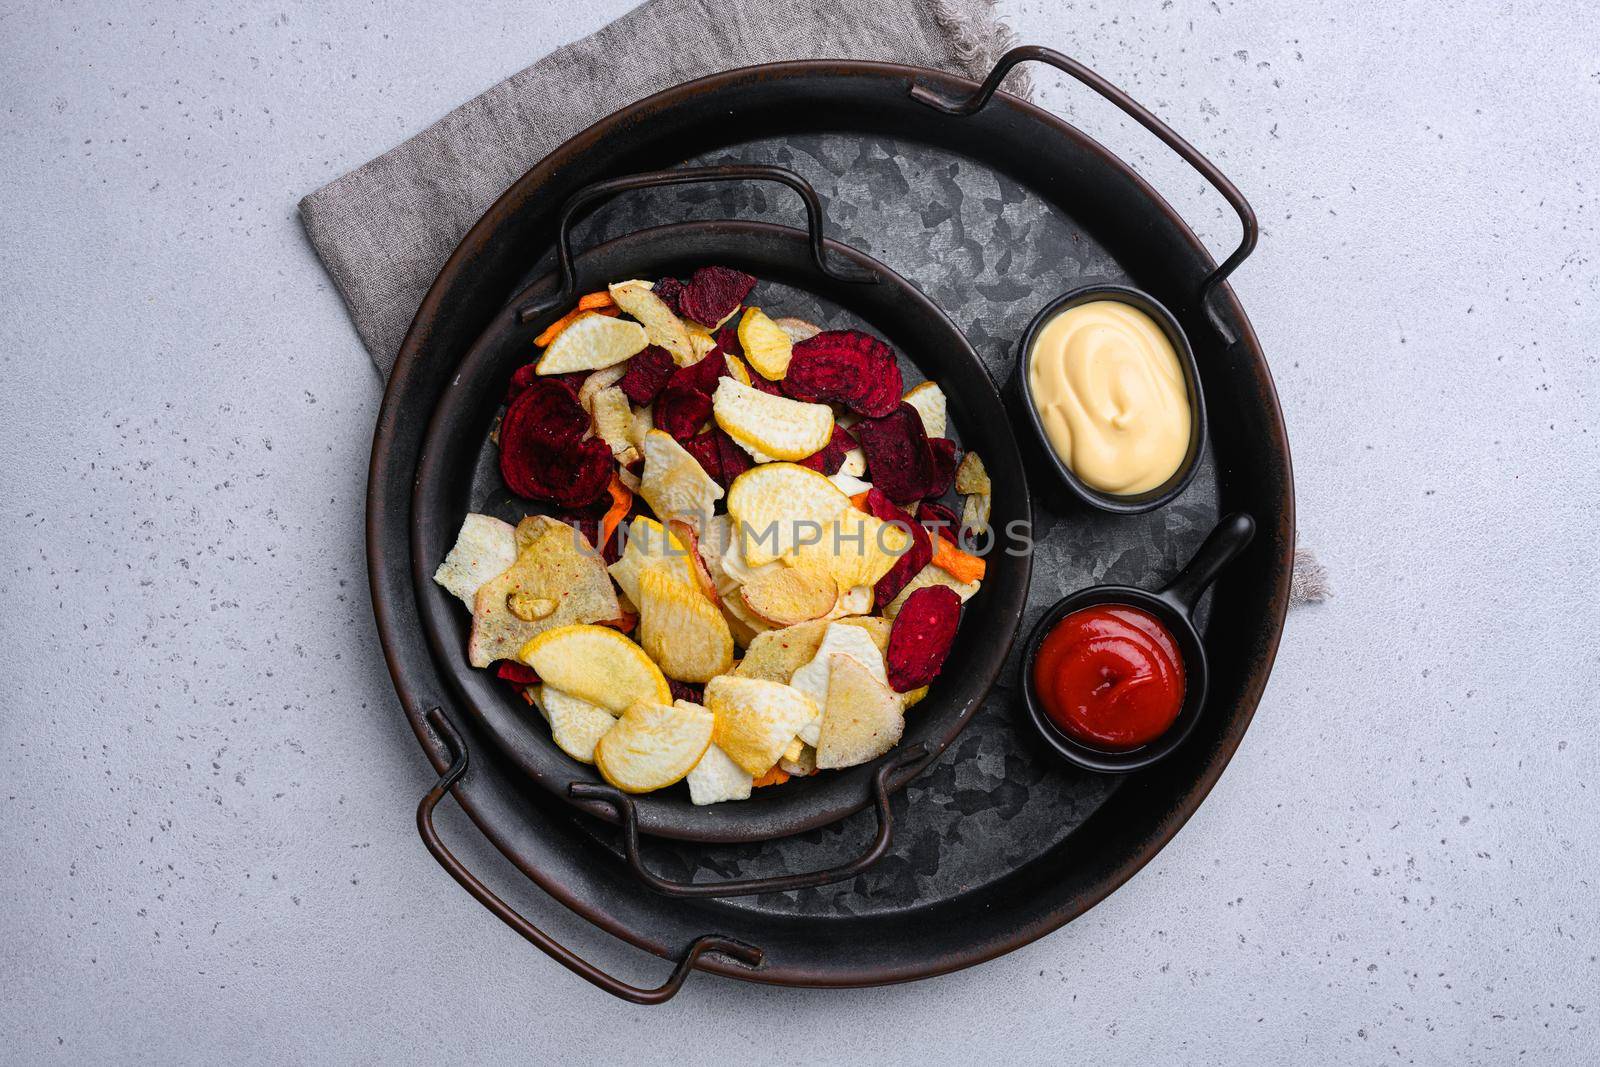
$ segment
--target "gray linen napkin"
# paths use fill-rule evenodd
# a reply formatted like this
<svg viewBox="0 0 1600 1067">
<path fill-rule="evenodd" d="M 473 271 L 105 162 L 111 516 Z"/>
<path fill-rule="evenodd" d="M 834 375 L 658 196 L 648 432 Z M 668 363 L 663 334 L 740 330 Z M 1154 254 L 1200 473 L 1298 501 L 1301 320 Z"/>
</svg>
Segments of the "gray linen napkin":
<svg viewBox="0 0 1600 1067">
<path fill-rule="evenodd" d="M 657 91 L 716 72 L 766 62 L 813 58 L 903 61 L 982 78 L 1012 42 L 1011 32 L 995 18 L 991 0 L 814 0 L 801 18 L 793 5 L 769 0 L 649 0 L 593 35 L 563 47 L 469 101 L 387 153 L 305 197 L 299 205 L 306 232 L 337 287 L 375 364 L 386 378 L 418 305 L 451 251 L 501 192 L 561 143 L 605 116 Z M 1007 84 L 1008 92 L 1027 93 L 1026 79 L 1019 70 Z M 695 48 L 660 48 L 660 40 L 693 40 Z M 632 57 L 626 66 L 613 61 L 619 54 Z"/>
<path fill-rule="evenodd" d="M 668 87 L 715 72 L 759 63 L 808 58 L 838 58 L 910 62 L 981 78 L 1013 42 L 1013 34 L 995 17 L 991 0 L 812 0 L 802 19 L 791 5 L 763 0 L 650 0 L 588 37 L 563 47 L 469 101 L 387 153 L 303 198 L 299 206 L 306 231 L 350 311 L 355 325 L 379 372 L 387 377 L 418 305 L 451 251 L 502 191 L 565 140 L 618 109 Z M 1326 573 L 1308 549 L 1296 547 L 1291 603 L 1323 601 L 1330 594 Z M 1006 90 L 1026 98 L 1032 95 L 1027 73 L 1018 69 L 1007 79 Z M 659 48 L 662 40 L 696 40 L 694 49 Z M 629 66 L 610 61 L 619 54 L 633 57 Z"/>
</svg>

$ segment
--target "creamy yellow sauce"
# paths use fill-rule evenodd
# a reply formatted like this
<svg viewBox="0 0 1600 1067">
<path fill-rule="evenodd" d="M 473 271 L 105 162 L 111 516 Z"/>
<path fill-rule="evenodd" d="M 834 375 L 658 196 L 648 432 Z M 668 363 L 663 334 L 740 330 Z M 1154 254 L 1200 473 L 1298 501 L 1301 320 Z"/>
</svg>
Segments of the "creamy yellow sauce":
<svg viewBox="0 0 1600 1067">
<path fill-rule="evenodd" d="M 1187 453 L 1192 416 L 1178 355 L 1164 331 L 1150 316 L 1125 302 L 1098 299 L 1052 316 L 1035 338 L 1027 356 L 1031 397 L 1052 448 L 1077 477 L 1094 489 L 1114 495 L 1133 495 L 1159 487 L 1179 469 Z"/>
</svg>

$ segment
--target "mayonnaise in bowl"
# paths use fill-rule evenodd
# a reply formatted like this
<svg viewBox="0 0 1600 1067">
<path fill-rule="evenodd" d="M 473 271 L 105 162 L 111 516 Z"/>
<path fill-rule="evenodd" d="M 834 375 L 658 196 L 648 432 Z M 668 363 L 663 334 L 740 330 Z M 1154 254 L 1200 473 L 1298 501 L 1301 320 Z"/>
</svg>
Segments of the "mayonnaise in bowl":
<svg viewBox="0 0 1600 1067">
<path fill-rule="evenodd" d="M 1025 356 L 1029 398 L 1046 442 L 1065 466 L 1088 488 L 1113 496 L 1134 496 L 1162 487 L 1178 473 L 1188 459 L 1194 418 L 1183 365 L 1168 333 L 1148 313 L 1122 300 L 1107 298 L 1087 301 L 1057 312 L 1034 331 Z"/>
</svg>

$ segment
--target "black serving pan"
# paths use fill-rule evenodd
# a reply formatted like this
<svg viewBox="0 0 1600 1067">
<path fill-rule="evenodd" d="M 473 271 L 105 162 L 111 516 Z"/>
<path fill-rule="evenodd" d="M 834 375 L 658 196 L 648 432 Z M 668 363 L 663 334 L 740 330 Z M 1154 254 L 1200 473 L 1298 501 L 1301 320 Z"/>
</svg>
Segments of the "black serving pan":
<svg viewBox="0 0 1600 1067">
<path fill-rule="evenodd" d="M 513 523 L 537 508 L 506 491 L 498 472 L 498 451 L 489 436 L 512 372 L 536 352 L 531 340 L 580 293 L 626 278 L 682 276 L 710 262 L 747 271 L 761 280 L 751 298 L 778 316 L 794 298 L 835 310 L 817 321 L 829 328 L 860 327 L 889 342 L 899 355 L 908 386 L 924 377 L 940 383 L 948 397 L 953 436 L 983 457 L 993 485 L 993 523 L 1000 529 L 1031 519 L 1021 459 L 999 395 L 966 338 L 941 310 L 901 277 L 862 252 L 826 240 L 810 185 L 779 167 L 713 167 L 629 176 L 578 192 L 575 205 L 646 187 L 759 179 L 781 182 L 803 195 L 812 224 L 807 230 L 745 220 L 667 224 L 619 237 L 573 256 L 564 229 L 558 242 L 562 267 L 514 295 L 474 343 L 439 396 L 424 439 L 411 506 L 411 563 L 421 617 L 439 664 L 465 708 L 525 774 L 546 788 L 609 821 L 624 820 L 645 834 L 701 842 L 751 842 L 785 836 L 833 823 L 873 803 L 880 787 L 896 791 L 948 746 L 980 705 L 1006 660 L 1027 594 L 1030 555 L 992 551 L 983 587 L 965 608 L 960 632 L 941 676 L 908 717 L 906 734 L 895 751 L 875 762 L 759 790 L 742 802 L 695 807 L 681 787 L 630 798 L 555 747 L 540 716 L 492 673 L 469 667 L 465 654 L 468 620 L 458 601 L 431 580 L 468 510 L 493 512 Z M 858 868 L 848 865 L 822 879 L 786 871 L 788 889 L 848 877 Z M 688 891 L 731 896 L 730 888 L 705 883 Z M 741 893 L 779 889 L 765 880 L 738 887 Z M 893 762 L 894 770 L 880 779 L 878 769 Z M 657 879 L 656 889 L 675 891 Z"/>
<path fill-rule="evenodd" d="M 1128 880 L 1176 833 L 1204 799 L 1239 745 L 1266 684 L 1287 607 L 1295 520 L 1288 443 L 1264 354 L 1237 299 L 1222 278 L 1254 245 L 1254 219 L 1233 191 L 1247 237 L 1220 269 L 1180 216 L 1131 169 L 1078 129 L 993 87 L 1017 60 L 1038 58 L 1068 72 L 1172 143 L 1176 136 L 1095 74 L 1056 54 L 1033 48 L 1009 55 L 985 84 L 919 67 L 842 61 L 805 61 L 725 72 L 646 98 L 580 133 L 513 184 L 463 240 L 426 296 L 394 366 L 375 431 L 366 511 L 369 573 L 379 634 L 403 710 L 440 778 L 417 811 L 428 848 L 473 896 L 553 959 L 613 994 L 646 1003 L 670 998 L 691 969 L 779 985 L 853 986 L 912 980 L 975 965 L 1060 928 Z M 1054 494 L 1024 445 L 1038 537 L 1025 626 L 1061 594 L 1090 583 L 1152 584 L 1192 553 L 1223 509 L 1249 511 L 1261 523 L 1255 540 L 1218 581 L 1197 614 L 1210 662 L 1209 708 L 1183 746 L 1158 765 L 1118 779 L 1072 771 L 1018 726 L 1018 696 L 1006 673 L 949 751 L 891 802 L 899 822 L 893 849 L 868 873 L 837 886 L 730 901 L 669 899 L 638 884 L 614 828 L 579 813 L 527 779 L 476 724 L 432 655 L 412 581 L 410 506 L 426 426 L 465 353 L 512 296 L 546 271 L 560 207 L 574 191 L 602 179 L 683 164 L 775 163 L 799 169 L 819 190 L 848 243 L 865 248 L 912 281 L 960 325 L 997 383 L 1013 373 L 1013 345 L 1045 299 L 1091 281 L 1137 286 L 1170 308 L 1192 341 L 1211 417 L 1210 445 L 1192 485 L 1161 512 L 1124 518 L 1088 513 L 1064 492 Z M 651 989 L 632 985 L 600 971 L 520 915 L 455 859 L 432 825 L 433 808 L 449 792 L 493 844 L 544 891 L 606 932 L 676 965 L 669 980 Z M 650 861 L 690 879 L 768 872 L 858 852 L 875 818 L 865 811 L 834 826 L 750 847 L 646 841 Z M 581 223 L 593 243 L 671 217 L 782 217 L 792 206 L 745 194 L 664 204 L 647 196 L 597 211 Z M 465 915 L 435 918 L 459 930 Z"/>
</svg>

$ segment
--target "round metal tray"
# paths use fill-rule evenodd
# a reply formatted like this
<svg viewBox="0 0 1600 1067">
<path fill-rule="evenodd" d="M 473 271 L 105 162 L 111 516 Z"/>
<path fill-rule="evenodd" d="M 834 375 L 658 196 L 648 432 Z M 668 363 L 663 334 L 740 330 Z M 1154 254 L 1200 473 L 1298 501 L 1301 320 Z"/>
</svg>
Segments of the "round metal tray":
<svg viewBox="0 0 1600 1067">
<path fill-rule="evenodd" d="M 1016 948 L 1077 917 L 1146 864 L 1202 802 L 1240 741 L 1266 683 L 1287 606 L 1295 521 L 1288 445 L 1266 362 L 1242 308 L 1219 277 L 1250 250 L 1254 221 L 1245 213 L 1248 238 L 1220 273 L 1199 240 L 1153 189 L 1099 144 L 1044 111 L 956 76 L 900 65 L 815 60 L 727 72 L 660 93 L 591 126 L 518 181 L 467 235 L 430 290 L 395 365 L 375 434 L 368 502 L 368 552 L 374 607 L 388 663 L 407 717 L 442 777 L 418 811 L 425 840 L 453 876 L 504 920 L 561 963 L 620 996 L 651 1003 L 671 996 L 691 968 L 777 984 L 860 985 L 909 980 L 969 966 Z M 963 329 L 1013 406 L 1014 344 L 1036 309 L 1057 293 L 1090 280 L 1138 285 L 1170 307 L 1192 340 L 1213 422 L 1211 446 L 1196 480 L 1174 504 L 1143 516 L 1105 516 L 1074 505 L 1036 448 L 1018 434 L 1034 499 L 1036 548 L 1024 627 L 1060 595 L 1096 581 L 1155 587 L 1194 550 L 1221 510 L 1249 510 L 1261 525 L 1256 541 L 1218 583 L 1201 613 L 1213 678 L 1206 716 L 1172 759 L 1122 779 L 1066 768 L 1020 723 L 1014 653 L 982 708 L 941 759 L 892 802 L 899 829 L 891 852 L 863 875 L 838 885 L 734 900 L 673 900 L 645 889 L 621 860 L 617 830 L 548 796 L 478 732 L 428 648 L 410 565 L 410 498 L 426 424 L 465 352 L 512 296 L 546 271 L 559 207 L 572 192 L 601 178 L 679 165 L 730 162 L 776 163 L 798 171 L 822 192 L 834 237 L 867 251 L 916 284 Z M 605 930 L 679 965 L 663 987 L 637 990 L 600 973 L 517 915 L 457 863 L 433 831 L 430 812 L 448 790 L 505 855 L 551 895 Z M 644 838 L 649 867 L 688 882 L 808 870 L 860 851 L 874 817 L 867 813 L 761 845 L 713 846 Z M 799 209 L 765 188 L 743 186 L 634 193 L 594 211 L 576 231 L 584 245 L 681 218 L 744 218 L 793 223 Z M 1122 106 L 1138 107 L 1065 57 L 1031 49 L 1002 63 L 987 88 L 1019 57 L 1050 60 Z"/>
</svg>

